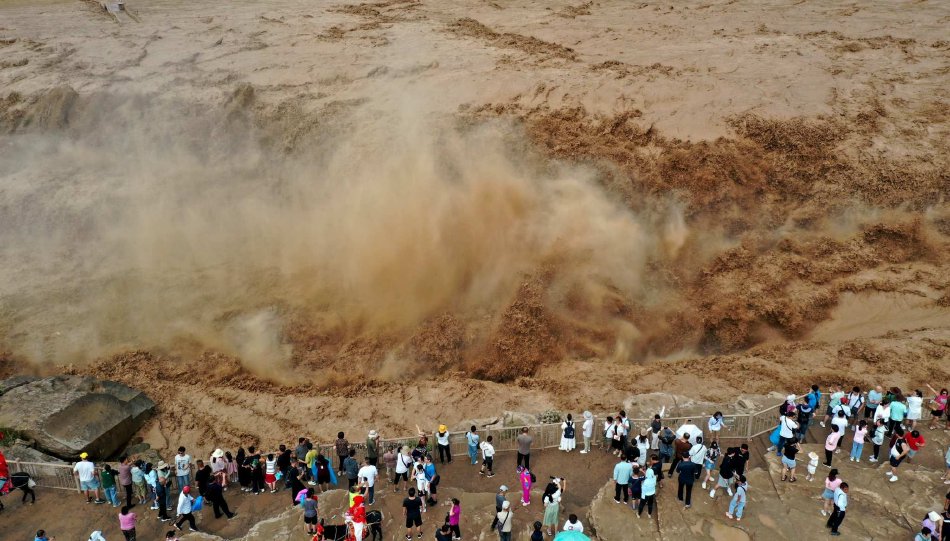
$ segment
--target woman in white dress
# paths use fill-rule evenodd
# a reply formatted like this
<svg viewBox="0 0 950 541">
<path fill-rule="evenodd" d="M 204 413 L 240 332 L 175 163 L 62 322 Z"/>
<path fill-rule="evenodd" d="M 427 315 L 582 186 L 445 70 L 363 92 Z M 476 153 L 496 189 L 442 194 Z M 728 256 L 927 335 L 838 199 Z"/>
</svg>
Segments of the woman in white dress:
<svg viewBox="0 0 950 541">
<path fill-rule="evenodd" d="M 907 415 L 907 419 L 911 425 L 911 430 L 915 430 L 918 422 L 922 416 L 922 405 L 924 400 L 922 391 L 918 389 L 914 393 L 913 395 L 907 397 L 908 410 Z"/>
<path fill-rule="evenodd" d="M 562 430 L 562 435 L 559 449 L 566 452 L 573 450 L 576 446 L 576 427 L 573 421 L 572 415 L 568 413 L 566 421 L 563 422 L 561 426 Z"/>
</svg>

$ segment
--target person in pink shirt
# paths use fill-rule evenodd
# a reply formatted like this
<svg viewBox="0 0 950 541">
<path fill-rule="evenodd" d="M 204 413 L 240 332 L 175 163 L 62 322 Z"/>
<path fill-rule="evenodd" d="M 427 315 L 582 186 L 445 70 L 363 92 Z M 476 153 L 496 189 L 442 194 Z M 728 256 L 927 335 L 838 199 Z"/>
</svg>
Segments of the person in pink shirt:
<svg viewBox="0 0 950 541">
<path fill-rule="evenodd" d="M 118 516 L 120 527 L 126 541 L 135 541 L 136 537 L 136 531 L 135 529 L 137 517 L 135 513 L 130 512 L 130 506 L 123 506 Z"/>
<path fill-rule="evenodd" d="M 521 502 L 524 507 L 530 505 L 530 493 L 532 486 L 531 472 L 522 466 L 518 466 L 520 484 L 521 482 L 522 494 Z"/>
<path fill-rule="evenodd" d="M 449 515 L 449 519 L 448 523 L 454 539 L 457 540 L 461 539 L 460 520 L 461 509 L 459 500 L 453 497 L 452 502 L 452 507 Z"/>
<path fill-rule="evenodd" d="M 827 476 L 825 483 L 825 488 L 821 497 L 824 501 L 823 509 L 821 511 L 822 516 L 827 516 L 832 506 L 835 490 L 840 487 L 843 481 L 838 475 L 838 469 L 832 469 Z"/>
<path fill-rule="evenodd" d="M 868 425 L 867 421 L 862 419 L 855 428 L 851 454 L 849 459 L 853 462 L 860 462 L 864 445 L 868 431 Z"/>
<path fill-rule="evenodd" d="M 825 453 L 826 461 L 824 462 L 824 466 L 831 467 L 832 459 L 834 452 L 837 448 L 839 441 L 843 435 L 844 429 L 842 426 L 836 425 L 832 425 L 832 430 L 826 438 L 825 447 Z"/>
</svg>

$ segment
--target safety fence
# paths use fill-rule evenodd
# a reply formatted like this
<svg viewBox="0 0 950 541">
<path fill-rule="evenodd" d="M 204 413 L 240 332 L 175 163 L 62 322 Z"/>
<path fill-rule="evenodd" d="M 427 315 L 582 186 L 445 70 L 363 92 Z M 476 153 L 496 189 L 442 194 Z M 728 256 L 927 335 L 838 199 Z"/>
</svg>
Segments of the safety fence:
<svg viewBox="0 0 950 541">
<path fill-rule="evenodd" d="M 533 439 L 531 450 L 541 450 L 559 447 L 562 435 L 562 422 L 555 422 L 531 425 L 496 427 L 492 425 L 477 427 L 481 441 L 486 441 L 488 436 L 492 436 L 495 452 L 510 452 L 518 449 L 517 437 L 526 426 Z M 732 413 L 723 415 L 723 427 L 717 439 L 747 441 L 772 431 L 778 425 L 779 403 L 754 413 Z M 29 473 L 39 487 L 80 491 L 79 483 L 73 474 L 71 464 L 27 462 L 13 460 L 9 463 L 11 473 L 20 471 Z M 378 452 L 381 463 L 383 453 L 392 448 L 398 449 L 403 446 L 415 447 L 419 444 L 420 434 L 411 436 L 379 440 Z M 663 417 L 663 424 L 672 427 L 678 427 L 690 421 L 705 432 L 709 415 L 693 416 Z M 468 444 L 464 433 L 451 433 L 448 440 L 452 456 L 468 456 Z M 340 470 L 335 445 L 331 444 L 315 444 L 314 448 L 333 462 L 333 468 Z M 603 446 L 603 421 L 607 415 L 594 417 L 592 446 Z M 645 430 L 652 422 L 652 418 L 629 418 L 632 432 Z M 357 460 L 362 461 L 366 454 L 366 442 L 350 442 L 350 448 L 355 450 Z M 583 419 L 575 420 L 577 446 L 583 443 L 582 431 Z M 427 433 L 429 451 L 438 458 L 435 435 Z M 822 405 L 826 404 L 827 397 L 822 395 Z M 822 412 L 820 408 L 816 416 Z"/>
</svg>

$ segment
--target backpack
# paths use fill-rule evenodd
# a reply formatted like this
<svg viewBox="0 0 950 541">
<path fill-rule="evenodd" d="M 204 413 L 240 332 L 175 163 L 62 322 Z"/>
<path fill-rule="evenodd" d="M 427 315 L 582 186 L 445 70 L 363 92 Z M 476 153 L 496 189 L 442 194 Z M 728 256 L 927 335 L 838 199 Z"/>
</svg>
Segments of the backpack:
<svg viewBox="0 0 950 541">
<path fill-rule="evenodd" d="M 537 479 L 534 473 L 529 471 L 531 482 L 533 484 L 537 482 Z"/>
<path fill-rule="evenodd" d="M 568 421 L 564 430 L 564 437 L 568 439 L 573 439 L 575 436 L 575 430 L 573 421 Z"/>
</svg>

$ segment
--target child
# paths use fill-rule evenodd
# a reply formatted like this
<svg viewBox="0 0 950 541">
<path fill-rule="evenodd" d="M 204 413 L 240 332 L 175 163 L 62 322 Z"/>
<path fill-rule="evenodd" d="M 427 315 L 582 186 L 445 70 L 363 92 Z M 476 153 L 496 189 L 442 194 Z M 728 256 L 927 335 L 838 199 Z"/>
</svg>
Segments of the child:
<svg viewBox="0 0 950 541">
<path fill-rule="evenodd" d="M 810 482 L 814 480 L 815 475 L 819 461 L 819 455 L 813 451 L 808 454 L 809 460 L 807 467 L 807 471 L 806 480 Z"/>
</svg>

